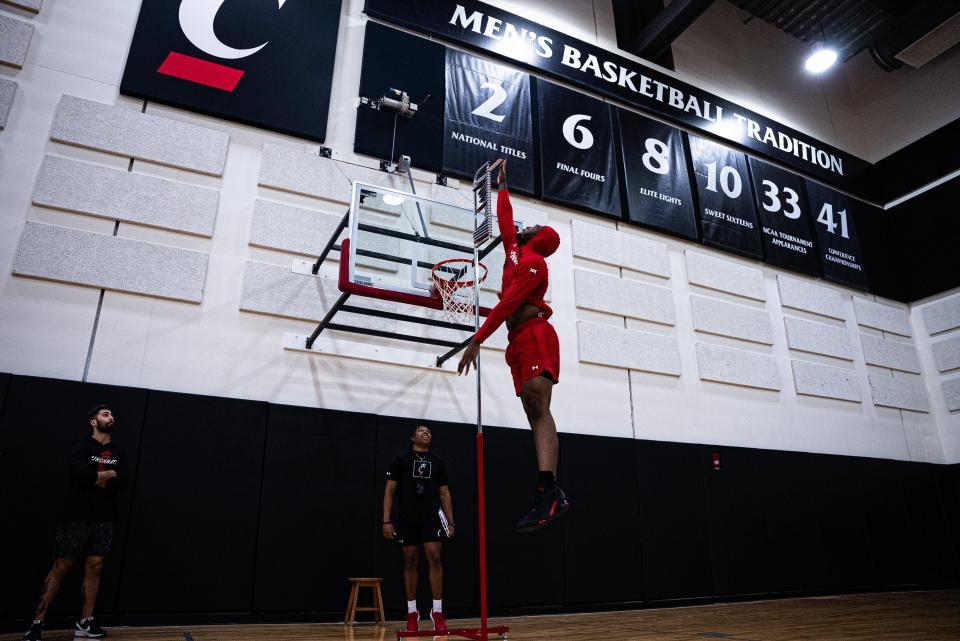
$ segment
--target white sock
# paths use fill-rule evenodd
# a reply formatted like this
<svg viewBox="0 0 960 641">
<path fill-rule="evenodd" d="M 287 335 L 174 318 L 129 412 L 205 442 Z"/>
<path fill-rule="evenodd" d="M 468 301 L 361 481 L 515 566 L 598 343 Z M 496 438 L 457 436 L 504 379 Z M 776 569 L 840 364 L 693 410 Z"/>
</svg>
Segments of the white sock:
<svg viewBox="0 0 960 641">
<path fill-rule="evenodd" d="M 442 599 L 434 599 L 433 602 L 432 611 L 435 612 L 442 613 Z"/>
<path fill-rule="evenodd" d="M 408 600 L 407 602 L 408 614 L 411 613 L 417 612 L 417 609 L 416 600 Z"/>
</svg>

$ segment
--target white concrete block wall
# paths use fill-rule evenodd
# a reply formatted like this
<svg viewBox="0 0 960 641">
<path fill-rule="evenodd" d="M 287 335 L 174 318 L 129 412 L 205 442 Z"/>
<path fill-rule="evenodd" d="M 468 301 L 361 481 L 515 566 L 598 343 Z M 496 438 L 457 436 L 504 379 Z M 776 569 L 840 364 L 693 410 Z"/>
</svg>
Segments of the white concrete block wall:
<svg viewBox="0 0 960 641">
<path fill-rule="evenodd" d="M 853 360 L 850 335 L 845 327 L 839 327 L 825 323 L 790 317 L 784 318 L 788 346 L 792 349 L 808 353 L 824 355 L 846 360 Z"/>
<path fill-rule="evenodd" d="M 876 302 L 855 295 L 854 299 L 854 310 L 858 324 L 865 327 L 869 327 L 906 337 L 911 336 L 909 317 L 906 309 Z"/>
<path fill-rule="evenodd" d="M 42 0 L 2 0 L 2 2 L 14 7 L 21 8 L 33 13 L 38 13 L 42 5 Z"/>
<path fill-rule="evenodd" d="M 208 256 L 204 253 L 40 223 L 28 222 L 20 239 L 13 265 L 13 274 L 25 276 L 197 303 L 202 299 Z"/>
<path fill-rule="evenodd" d="M 960 290 L 954 290 L 917 303 L 911 310 L 911 321 L 916 336 L 919 358 L 927 395 L 930 402 L 931 413 L 936 422 L 946 462 L 960 462 L 960 352 Z"/>
<path fill-rule="evenodd" d="M 806 361 L 796 360 L 791 362 L 793 373 L 794 382 L 798 394 L 860 402 L 861 398 L 860 388 L 856 380 L 855 372 L 849 369 L 822 365 Z"/>
<path fill-rule="evenodd" d="M 2 78 L 0 78 L 0 131 L 2 131 L 5 127 L 17 93 L 18 85 L 15 81 Z"/>
<path fill-rule="evenodd" d="M 28 22 L 13 18 L 6 15 L 0 14 L 0 63 L 21 69 L 25 61 L 29 47 L 35 31 L 34 26 Z"/>
<path fill-rule="evenodd" d="M 114 107 L 64 94 L 57 108 L 50 136 L 52 140 L 83 147 L 217 176 L 222 175 L 230 136 L 218 131 Z"/>
<path fill-rule="evenodd" d="M 743 305 L 732 304 L 702 296 L 694 295 L 690 299 L 694 330 L 702 332 L 746 340 L 771 346 L 773 342 L 770 318 L 765 310 L 751 308 Z"/>
<path fill-rule="evenodd" d="M 688 283 L 761 301 L 766 300 L 766 296 L 761 269 L 746 266 L 736 262 L 712 256 L 696 250 L 687 250 L 685 254 Z"/>
<path fill-rule="evenodd" d="M 778 274 L 777 281 L 781 304 L 786 307 L 810 312 L 831 318 L 843 320 L 843 311 L 842 296 L 839 290 L 807 280 L 802 280 L 783 274 Z"/>
<path fill-rule="evenodd" d="M 115 220 L 134 223 L 209 237 L 213 235 L 219 197 L 217 191 L 89 163 L 48 155 L 43 160 L 32 199 L 35 205 L 65 210 Z"/>
<path fill-rule="evenodd" d="M 0 141 L 4 164 L 0 193 L 0 371 L 439 420 L 473 422 L 473 380 L 428 367 L 437 348 L 334 333 L 324 337 L 322 354 L 289 348 L 288 337 L 308 335 L 331 297 L 339 257 L 333 253 L 315 278 L 292 268 L 309 260 L 348 205 L 351 178 L 404 189 L 403 181 L 376 171 L 377 161 L 351 153 L 365 19 L 361 0 L 344 0 L 327 140 L 334 157 L 321 158 L 318 144 L 118 95 L 118 87 L 137 14 L 137 4 L 76 0 L 44 3 L 31 23 L 38 32 L 29 45 L 21 70 L 0 69 L 20 85 Z M 514 195 L 516 217 L 527 223 L 550 223 L 561 236 L 561 248 L 550 260 L 552 322 L 560 339 L 562 366 L 553 406 L 561 432 L 835 453 L 923 461 L 960 461 L 956 403 L 957 371 L 939 372 L 930 343 L 949 340 L 960 325 L 945 298 L 908 308 L 648 231 Z M 43 266 L 29 277 L 14 274 L 19 239 L 50 227 L 73 238 L 205 258 L 205 277 L 179 278 L 176 287 L 202 287 L 202 295 L 177 293 L 178 301 L 149 281 L 181 273 L 152 266 L 130 276 L 131 252 L 109 249 L 103 263 L 59 272 L 46 251 L 23 257 Z M 494 2 L 604 46 L 615 42 L 610 3 L 565 1 L 549 3 Z M 482 349 L 485 422 L 528 429 L 502 356 L 506 333 L 501 329 Z M 915 343 L 922 374 L 867 363 L 861 339 Z M 49 156 L 78 175 L 96 175 L 120 185 L 113 201 L 95 188 L 57 192 L 42 167 Z M 212 218 L 209 203 L 162 208 L 131 208 L 161 186 L 181 195 L 218 194 Z M 467 185 L 435 186 L 432 175 L 415 170 L 417 193 L 446 202 L 469 205 Z M 97 48 L 76 48 L 76 32 L 100 42 Z M 94 115 L 111 123 L 112 137 L 94 122 Z M 92 352 L 88 353 L 94 322 L 98 327 Z M 882 361 L 911 370 L 912 363 Z M 345 316 L 350 322 L 384 323 Z"/>
</svg>

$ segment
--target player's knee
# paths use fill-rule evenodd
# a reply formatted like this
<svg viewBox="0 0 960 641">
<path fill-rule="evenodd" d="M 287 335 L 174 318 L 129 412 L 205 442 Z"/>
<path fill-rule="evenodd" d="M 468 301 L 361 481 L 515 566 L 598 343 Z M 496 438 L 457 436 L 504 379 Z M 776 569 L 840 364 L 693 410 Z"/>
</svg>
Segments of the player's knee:
<svg viewBox="0 0 960 641">
<path fill-rule="evenodd" d="M 67 559 L 59 558 L 54 561 L 53 570 L 55 574 L 62 577 L 67 574 L 72 567 L 74 563 L 74 561 Z"/>
<path fill-rule="evenodd" d="M 524 390 L 521 395 L 521 401 L 528 419 L 536 420 L 542 417 L 545 409 L 545 401 L 539 393 L 529 390 Z"/>
<path fill-rule="evenodd" d="M 428 551 L 426 555 L 428 563 L 431 568 L 437 568 L 441 566 L 441 555 L 439 551 Z"/>
<path fill-rule="evenodd" d="M 92 571 L 99 571 L 102 569 L 104 562 L 104 558 L 97 556 L 90 556 L 85 559 L 85 566 L 87 570 Z"/>
<path fill-rule="evenodd" d="M 411 552 L 404 551 L 403 557 L 404 565 L 405 570 L 415 570 L 417 567 L 418 557 L 415 551 Z"/>
</svg>

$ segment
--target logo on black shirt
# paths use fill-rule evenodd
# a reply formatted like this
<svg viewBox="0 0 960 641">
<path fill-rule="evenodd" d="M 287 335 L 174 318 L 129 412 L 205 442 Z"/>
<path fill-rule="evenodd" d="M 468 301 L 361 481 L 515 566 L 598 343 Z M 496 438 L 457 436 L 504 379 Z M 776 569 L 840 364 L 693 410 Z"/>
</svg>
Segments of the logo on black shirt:
<svg viewBox="0 0 960 641">
<path fill-rule="evenodd" d="M 432 464 L 430 461 L 416 460 L 413 463 L 413 478 L 422 478 L 427 479 L 431 478 L 432 468 Z"/>
</svg>

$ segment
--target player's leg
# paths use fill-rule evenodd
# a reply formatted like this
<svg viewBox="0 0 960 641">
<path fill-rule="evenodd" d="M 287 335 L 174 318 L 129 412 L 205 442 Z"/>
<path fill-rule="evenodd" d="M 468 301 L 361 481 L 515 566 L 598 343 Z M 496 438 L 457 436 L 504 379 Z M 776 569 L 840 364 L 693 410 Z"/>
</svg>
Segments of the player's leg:
<svg viewBox="0 0 960 641">
<path fill-rule="evenodd" d="M 75 627 L 75 637 L 99 638 L 105 636 L 105 631 L 98 625 L 93 616 L 93 612 L 95 605 L 100 583 L 100 578 L 105 558 L 105 556 L 90 554 L 84 560 L 84 574 L 82 586 L 82 604 L 81 617 Z"/>
<path fill-rule="evenodd" d="M 429 569 L 429 574 L 433 603 L 430 616 L 436 632 L 446 632 L 446 624 L 442 610 L 442 591 L 443 575 L 441 555 L 442 545 L 439 541 L 426 541 L 423 547 L 427 558 Z"/>
<path fill-rule="evenodd" d="M 411 528 L 400 527 L 402 531 L 398 533 L 397 539 L 401 544 L 401 548 L 404 566 L 403 570 L 404 584 L 407 603 L 407 622 L 406 627 L 408 631 L 416 631 L 418 627 L 419 614 L 416 605 L 416 598 L 418 578 L 419 547 L 420 543 L 418 536 L 411 532 Z"/>
<path fill-rule="evenodd" d="M 526 381 L 522 384 L 520 397 L 528 422 L 533 430 L 538 464 L 538 469 L 542 472 L 549 472 L 553 477 L 556 473 L 557 463 L 558 441 L 555 422 L 550 409 L 550 404 L 552 399 L 553 381 L 546 376 L 540 375 Z"/>
<path fill-rule="evenodd" d="M 533 324 L 514 337 L 514 364 L 511 368 L 516 388 L 534 435 L 538 464 L 538 481 L 532 506 L 514 527 L 518 532 L 531 532 L 541 528 L 562 515 L 569 509 L 569 502 L 563 492 L 556 484 L 558 440 L 555 422 L 550 409 L 553 387 L 559 379 L 559 343 L 555 332 L 550 324 L 544 321 Z"/>
</svg>

